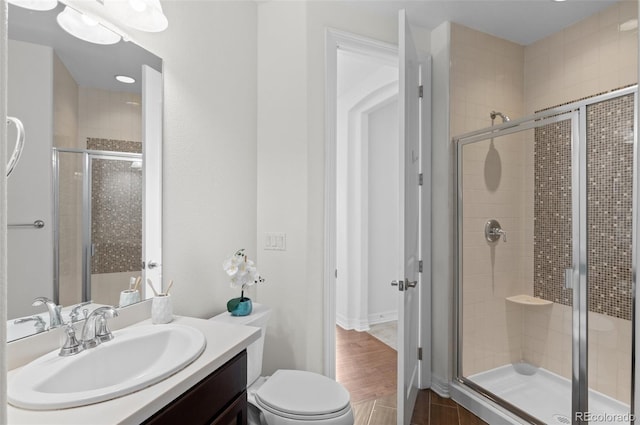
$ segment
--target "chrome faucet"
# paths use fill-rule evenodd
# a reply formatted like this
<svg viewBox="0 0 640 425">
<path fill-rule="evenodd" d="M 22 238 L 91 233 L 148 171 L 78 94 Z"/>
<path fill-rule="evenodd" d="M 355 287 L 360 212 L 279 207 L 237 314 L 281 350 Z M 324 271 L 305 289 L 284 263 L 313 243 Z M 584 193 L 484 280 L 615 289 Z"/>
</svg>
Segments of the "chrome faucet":
<svg viewBox="0 0 640 425">
<path fill-rule="evenodd" d="M 36 307 L 42 305 L 46 305 L 49 314 L 50 320 L 50 328 L 58 327 L 64 324 L 61 314 L 61 306 L 56 305 L 53 301 L 45 297 L 38 297 L 33 300 L 32 306 Z"/>
<path fill-rule="evenodd" d="M 13 324 L 18 324 L 25 323 L 31 321 L 35 321 L 34 326 L 36 330 L 37 333 L 43 332 L 46 328 L 46 324 L 44 320 L 39 316 L 35 315 L 33 316 L 24 318 L 16 319 Z"/>
<path fill-rule="evenodd" d="M 86 319 L 81 334 L 81 342 L 84 349 L 94 348 L 102 342 L 105 342 L 113 338 L 113 336 L 107 327 L 106 320 L 107 317 L 111 318 L 119 316 L 117 311 L 114 307 L 106 306 L 104 307 L 99 307 L 91 312 Z"/>
</svg>

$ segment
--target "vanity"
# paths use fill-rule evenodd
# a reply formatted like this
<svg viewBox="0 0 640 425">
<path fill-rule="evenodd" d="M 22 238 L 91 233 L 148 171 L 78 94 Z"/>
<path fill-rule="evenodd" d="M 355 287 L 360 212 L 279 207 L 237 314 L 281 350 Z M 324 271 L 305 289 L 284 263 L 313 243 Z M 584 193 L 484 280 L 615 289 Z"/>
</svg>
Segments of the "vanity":
<svg viewBox="0 0 640 425">
<path fill-rule="evenodd" d="M 260 337 L 260 329 L 246 326 L 223 324 L 201 319 L 176 316 L 170 325 L 182 325 L 198 329 L 205 337 L 206 345 L 199 357 L 184 368 L 160 382 L 127 395 L 113 399 L 83 406 L 56 410 L 28 410 L 9 405 L 7 410 L 9 424 L 45 423 L 50 424 L 173 424 L 177 423 L 226 425 L 246 423 L 246 347 Z M 9 370 L 8 377 L 9 386 L 21 367 Z M 148 319 L 136 323 L 127 329 L 144 326 L 152 324 Z M 137 355 L 132 351 L 131 356 Z"/>
</svg>

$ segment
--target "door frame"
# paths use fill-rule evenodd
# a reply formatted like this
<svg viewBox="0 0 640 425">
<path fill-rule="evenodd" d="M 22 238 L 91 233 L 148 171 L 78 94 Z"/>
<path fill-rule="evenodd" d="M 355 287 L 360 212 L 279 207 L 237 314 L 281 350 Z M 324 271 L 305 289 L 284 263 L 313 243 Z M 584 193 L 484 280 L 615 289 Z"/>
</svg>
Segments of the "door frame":
<svg viewBox="0 0 640 425">
<path fill-rule="evenodd" d="M 323 266 L 324 296 L 324 361 L 323 369 L 326 376 L 335 379 L 336 369 L 336 267 L 337 263 L 336 254 L 336 243 L 337 221 L 336 215 L 337 197 L 336 187 L 337 181 L 336 175 L 337 171 L 336 156 L 337 148 L 337 57 L 338 49 L 356 52 L 385 60 L 391 59 L 397 63 L 398 47 L 392 44 L 327 27 L 325 31 L 325 151 L 324 236 L 324 262 Z"/>
</svg>

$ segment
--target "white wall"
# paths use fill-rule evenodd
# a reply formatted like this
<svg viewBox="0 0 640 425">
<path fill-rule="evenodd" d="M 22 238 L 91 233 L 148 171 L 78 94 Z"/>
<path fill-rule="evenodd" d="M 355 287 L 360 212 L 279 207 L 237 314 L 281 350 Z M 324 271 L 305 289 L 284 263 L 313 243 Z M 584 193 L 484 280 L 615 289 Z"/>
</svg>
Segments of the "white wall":
<svg viewBox="0 0 640 425">
<path fill-rule="evenodd" d="M 397 319 L 397 289 L 391 286 L 390 281 L 398 279 L 400 245 L 399 240 L 400 228 L 399 205 L 399 158 L 398 141 L 399 135 L 397 98 L 369 114 L 368 149 L 369 156 L 368 173 L 369 194 L 368 199 L 368 251 L 368 323 L 373 324 Z"/>
<path fill-rule="evenodd" d="M 369 218 L 370 211 L 379 212 L 378 205 L 370 205 L 370 187 L 377 184 L 370 180 L 370 175 L 376 172 L 378 164 L 370 165 L 371 160 L 377 158 L 377 151 L 369 151 L 373 141 L 369 139 L 371 123 L 374 111 L 389 103 L 389 99 L 397 94 L 398 68 L 372 58 L 366 59 L 338 50 L 338 89 L 336 127 L 336 222 L 337 226 L 336 245 L 336 263 L 338 272 L 336 280 L 336 323 L 345 329 L 368 330 L 371 315 L 380 322 L 380 313 L 387 313 L 385 319 L 391 315 L 393 320 L 397 307 L 389 298 L 383 305 L 392 304 L 390 308 L 380 309 L 379 301 L 374 302 L 372 312 L 370 300 L 379 298 L 377 286 L 371 284 L 378 270 L 370 270 L 373 261 L 379 261 L 379 257 L 371 257 L 388 252 L 383 247 L 376 247 L 383 252 L 368 253 L 372 246 Z M 373 121 L 389 118 L 385 134 L 393 134 L 383 142 L 389 144 L 398 141 L 397 107 L 395 116 L 387 117 L 378 115 Z M 398 164 L 385 164 L 385 177 L 394 172 L 397 184 Z M 383 264 L 397 272 L 398 258 L 386 258 Z M 390 217 L 392 229 L 398 230 L 397 213 L 396 218 Z M 397 155 L 390 155 L 387 162 L 392 162 Z M 393 204 L 397 210 L 397 198 Z M 395 248 L 397 253 L 398 245 L 396 240 Z M 383 224 L 389 228 L 389 223 Z"/>
<path fill-rule="evenodd" d="M 432 357 L 433 389 L 441 395 L 448 395 L 448 386 L 452 376 L 452 363 L 453 341 L 452 337 L 453 291 L 453 229 L 452 225 L 453 203 L 453 179 L 452 154 L 449 131 L 449 78 L 450 56 L 450 24 L 446 21 L 431 32 L 431 52 L 433 60 L 432 87 L 432 146 L 432 257 Z"/>
<path fill-rule="evenodd" d="M 246 1 L 184 1 L 163 1 L 163 8 L 170 25 L 163 33 L 151 34 L 134 33 L 133 38 L 146 49 L 163 58 L 164 93 L 163 252 L 163 280 L 175 280 L 172 292 L 176 314 L 207 318 L 225 310 L 227 300 L 239 295 L 238 291 L 230 288 L 221 263 L 238 249 L 245 248 L 251 259 L 256 257 L 256 28 L 256 3 Z M 275 286 L 279 283 L 266 273 L 266 286 Z"/>
<path fill-rule="evenodd" d="M 53 242 L 51 149 L 53 141 L 53 50 L 48 47 L 10 40 L 9 45 L 9 55 L 8 115 L 17 117 L 23 122 L 26 134 L 23 152 L 20 160 L 8 180 L 8 210 L 7 219 L 9 224 L 31 223 L 38 219 L 44 220 L 46 226 L 42 229 L 28 228 L 11 228 L 8 234 L 8 264 L 9 280 L 8 296 L 12 303 L 8 305 L 8 317 L 13 318 L 32 314 L 38 311 L 31 306 L 34 298 L 38 296 L 53 298 Z M 9 149 L 13 150 L 15 135 L 15 127 L 11 125 Z"/>
<path fill-rule="evenodd" d="M 265 374 L 284 366 L 322 372 L 323 358 L 323 274 L 324 238 L 325 60 L 324 44 L 326 26 L 389 42 L 397 42 L 397 20 L 363 12 L 346 3 L 332 2 L 265 2 L 258 5 L 258 23 L 259 56 L 258 65 L 258 240 L 262 240 L 264 232 L 283 231 L 287 233 L 287 251 L 259 251 L 258 263 L 265 275 L 272 278 L 272 284 L 264 285 L 260 292 L 259 300 L 276 308 L 269 328 L 265 345 Z M 415 31 L 420 47 L 429 46 L 429 34 L 423 31 Z"/>
</svg>

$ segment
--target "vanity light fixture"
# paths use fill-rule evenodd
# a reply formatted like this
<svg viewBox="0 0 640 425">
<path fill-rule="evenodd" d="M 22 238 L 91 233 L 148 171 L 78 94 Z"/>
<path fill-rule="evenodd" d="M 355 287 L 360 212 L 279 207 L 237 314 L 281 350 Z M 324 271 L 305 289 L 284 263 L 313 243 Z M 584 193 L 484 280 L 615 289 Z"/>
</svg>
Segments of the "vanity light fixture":
<svg viewBox="0 0 640 425">
<path fill-rule="evenodd" d="M 136 80 L 132 77 L 124 75 L 116 75 L 114 78 L 118 81 L 122 83 L 128 84 L 132 84 L 135 83 Z"/>
<path fill-rule="evenodd" d="M 64 10 L 57 16 L 57 21 L 60 27 L 75 37 L 92 43 L 106 45 L 118 43 L 121 39 L 121 36 L 110 30 L 91 17 L 66 6 Z"/>
<path fill-rule="evenodd" d="M 168 20 L 164 14 L 159 0 L 104 0 L 104 5 L 107 11 L 115 18 L 115 22 L 121 23 L 137 30 L 148 32 L 160 32 L 164 30 L 168 27 Z"/>
<path fill-rule="evenodd" d="M 22 8 L 39 11 L 46 11 L 54 9 L 58 4 L 57 0 L 8 0 L 9 3 Z"/>
</svg>

